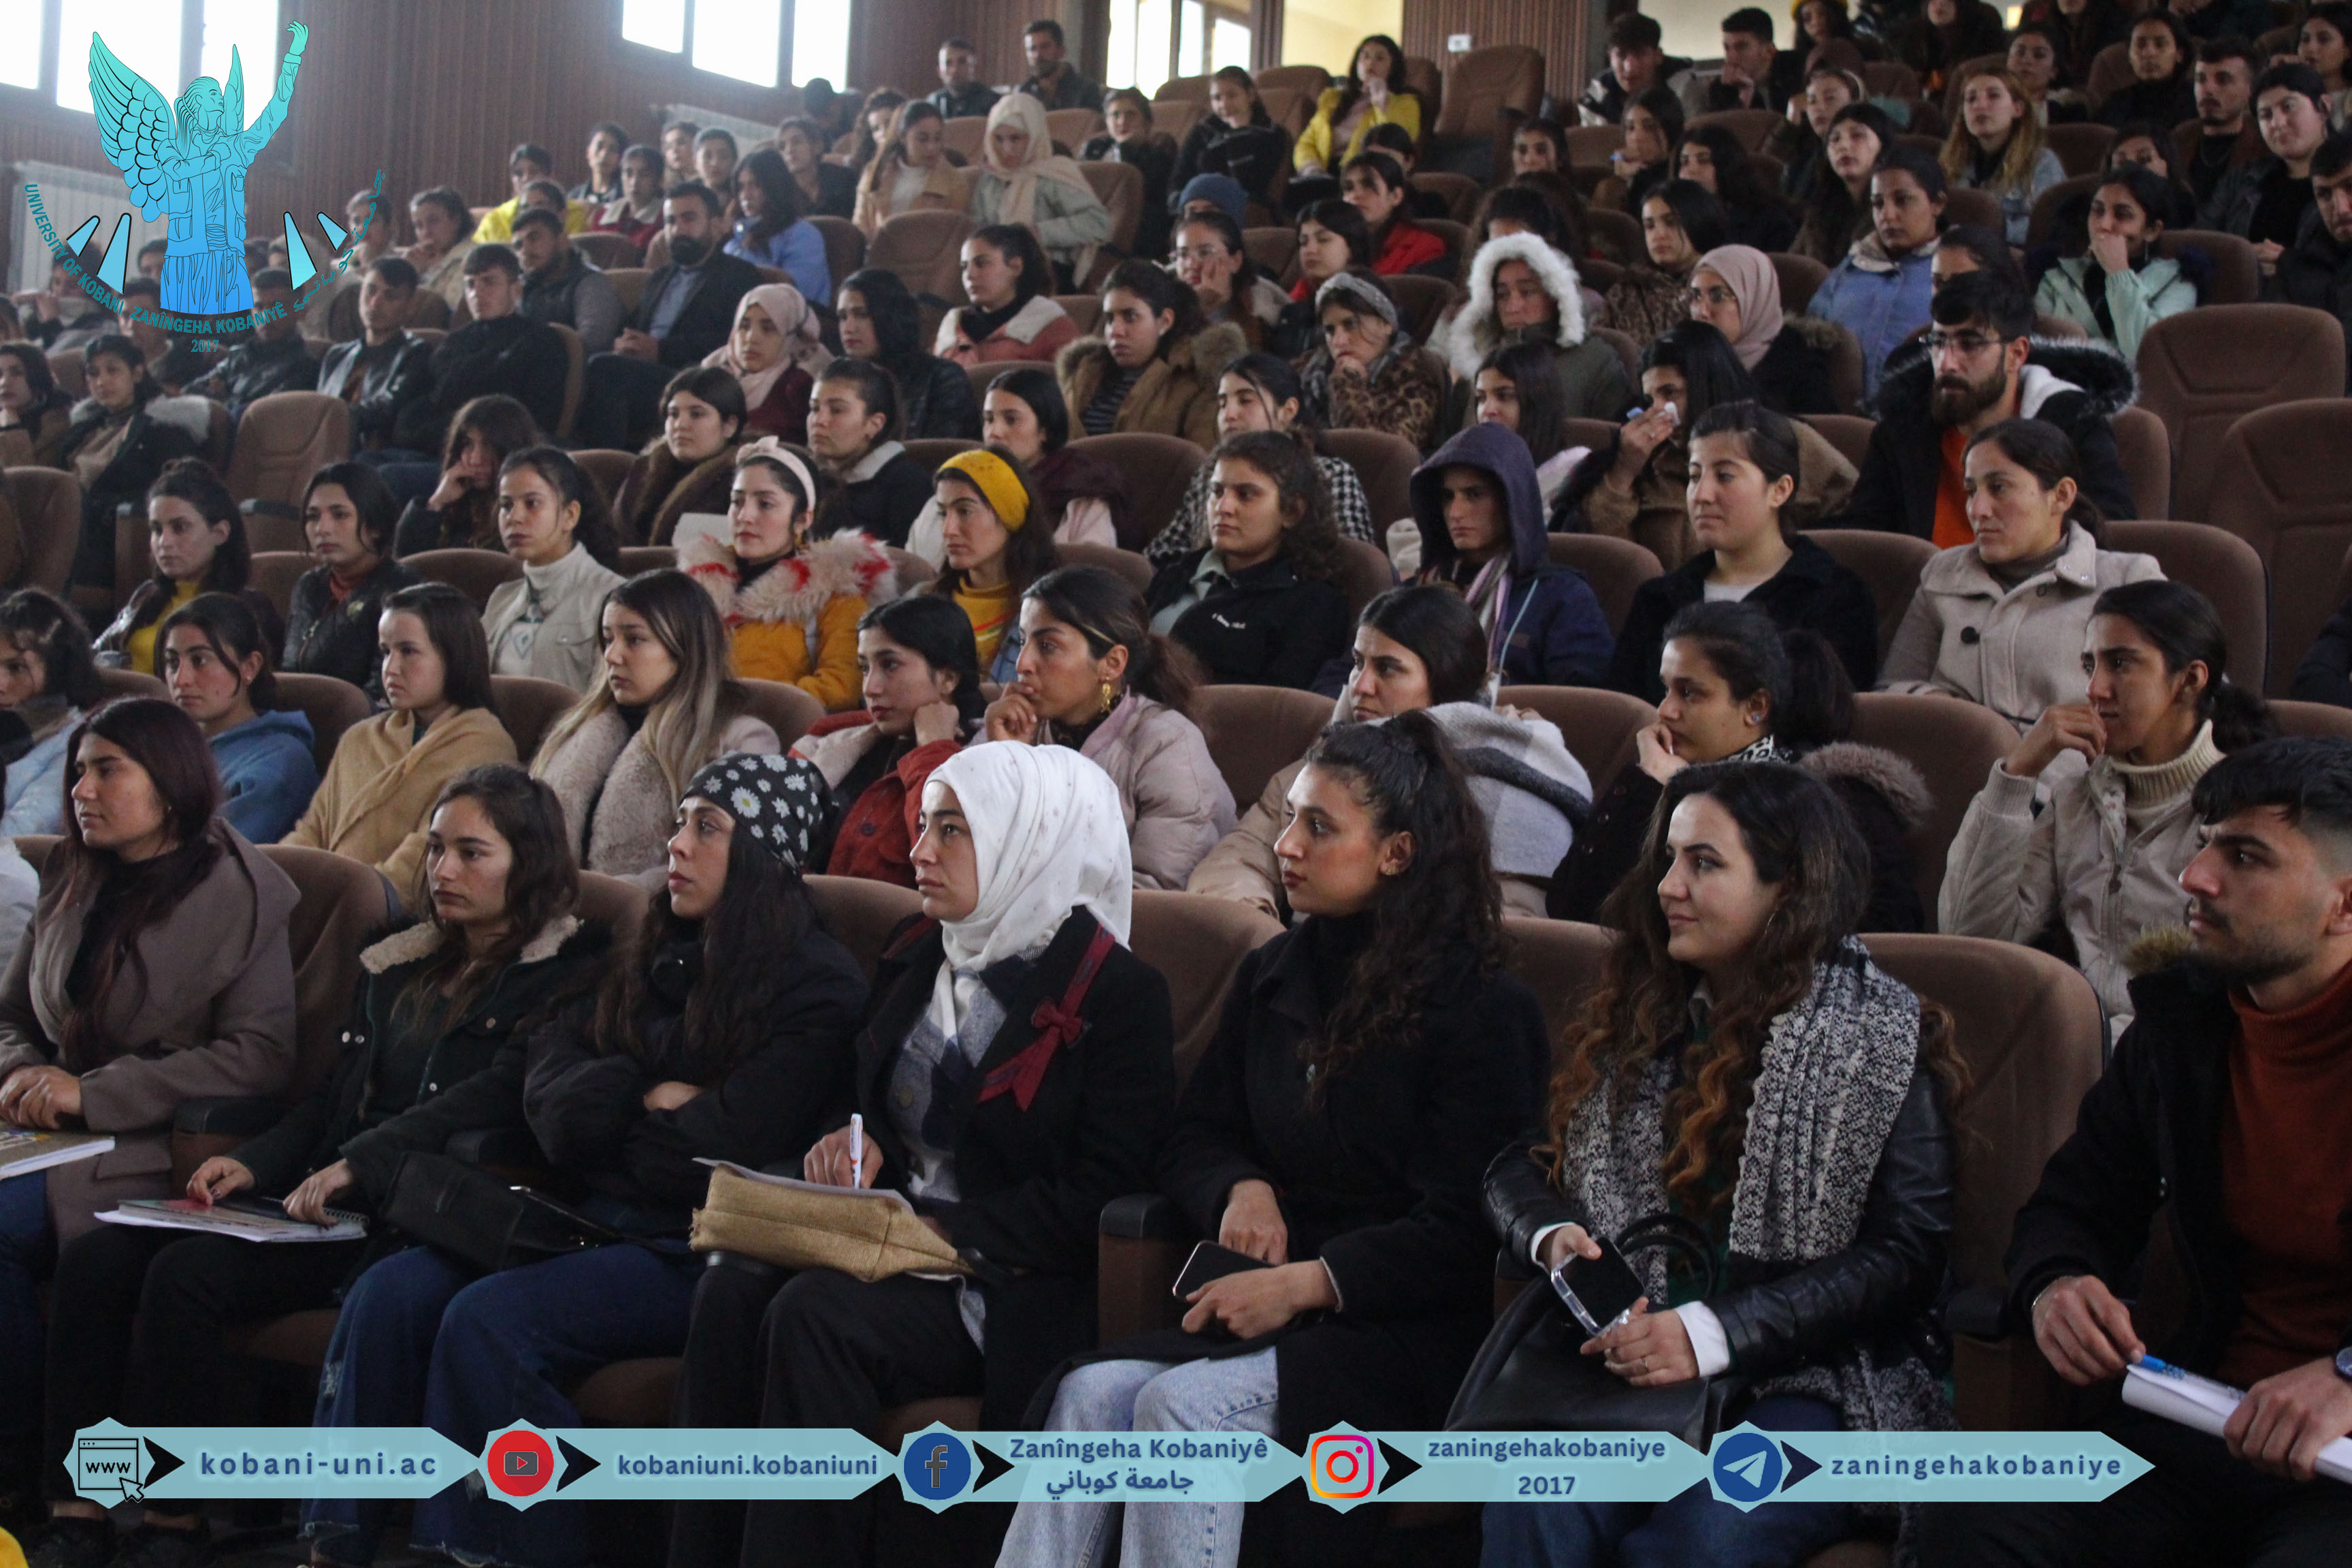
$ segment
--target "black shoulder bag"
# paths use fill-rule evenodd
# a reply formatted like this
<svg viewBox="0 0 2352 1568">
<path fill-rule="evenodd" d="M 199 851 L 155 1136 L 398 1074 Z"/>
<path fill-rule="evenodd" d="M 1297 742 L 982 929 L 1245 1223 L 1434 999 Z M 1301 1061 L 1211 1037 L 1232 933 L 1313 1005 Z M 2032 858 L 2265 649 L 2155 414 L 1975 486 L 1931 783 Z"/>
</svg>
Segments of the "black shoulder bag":
<svg viewBox="0 0 2352 1568">
<path fill-rule="evenodd" d="M 625 1236 L 530 1188 L 509 1184 L 489 1172 L 443 1154 L 412 1152 L 402 1158 L 382 1215 L 383 1223 L 416 1240 L 437 1247 L 483 1273 L 494 1273 L 628 1239 Z"/>
</svg>

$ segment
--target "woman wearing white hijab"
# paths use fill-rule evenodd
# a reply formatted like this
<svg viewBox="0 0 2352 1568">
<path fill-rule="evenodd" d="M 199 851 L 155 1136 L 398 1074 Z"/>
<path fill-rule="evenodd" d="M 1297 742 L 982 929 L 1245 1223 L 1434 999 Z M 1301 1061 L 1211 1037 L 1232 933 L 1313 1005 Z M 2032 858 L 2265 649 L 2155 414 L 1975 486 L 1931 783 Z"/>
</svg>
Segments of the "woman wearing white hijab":
<svg viewBox="0 0 2352 1568">
<path fill-rule="evenodd" d="M 1110 216 L 1075 160 L 1054 152 L 1044 106 L 1033 96 L 1015 92 L 1000 100 L 990 113 L 978 171 L 972 184 L 971 215 L 976 226 L 1024 225 L 1034 230 L 1061 278 L 1060 291 L 1076 291 L 1091 269 L 1097 247 L 1111 239 Z"/>
<path fill-rule="evenodd" d="M 805 445 L 807 414 L 814 380 L 834 356 L 823 346 L 817 320 L 801 292 L 789 283 L 766 283 L 747 291 L 739 302 L 729 339 L 702 360 L 704 365 L 724 369 L 736 377 L 742 388 L 746 413 L 738 439 L 748 442 L 766 434 L 795 445 Z"/>
<path fill-rule="evenodd" d="M 1033 1393 L 1055 1365 L 1093 1344 L 1097 1221 L 1109 1198 L 1151 1188 L 1175 1097 L 1167 983 L 1124 947 L 1131 905 L 1128 837 L 1116 789 L 1101 769 L 1069 749 L 996 742 L 967 747 L 929 775 L 912 858 L 924 915 L 896 932 L 877 967 L 867 1021 L 857 1040 L 852 1107 L 863 1115 L 862 1161 L 846 1126 L 819 1141 L 795 1170 L 805 1181 L 898 1190 L 972 1266 L 962 1280 L 897 1275 L 868 1284 L 824 1268 L 780 1279 L 759 1266 L 713 1266 L 699 1281 L 680 1385 L 679 1421 L 693 1426 L 876 1426 L 883 1408 L 916 1399 L 978 1394 L 990 1429 L 1017 1428 Z M 692 1501 L 678 1505 L 670 1563 L 852 1564 L 864 1560 L 866 1503 Z"/>
</svg>

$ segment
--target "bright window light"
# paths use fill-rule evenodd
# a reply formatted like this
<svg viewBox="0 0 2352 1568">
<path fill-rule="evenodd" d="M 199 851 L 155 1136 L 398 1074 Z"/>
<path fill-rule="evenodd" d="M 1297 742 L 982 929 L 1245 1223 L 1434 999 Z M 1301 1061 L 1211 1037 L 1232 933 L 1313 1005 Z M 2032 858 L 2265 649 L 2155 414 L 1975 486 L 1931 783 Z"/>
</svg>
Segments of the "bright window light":
<svg viewBox="0 0 2352 1568">
<path fill-rule="evenodd" d="M 1180 31 L 1178 55 L 1178 71 L 1180 75 L 1192 76 L 1205 74 L 1203 59 L 1205 47 L 1206 14 L 1202 0 L 1181 0 L 1180 15 Z"/>
<path fill-rule="evenodd" d="M 168 104 L 178 97 L 185 84 L 179 79 L 182 11 L 181 0 L 62 0 L 56 103 L 67 109 L 92 112 L 89 71 L 92 34 L 100 34 L 117 58 L 152 85 Z M 38 6 L 18 4 L 8 9 L 38 13 Z"/>
<path fill-rule="evenodd" d="M 1136 7 L 1136 67 L 1133 86 L 1148 97 L 1153 96 L 1170 77 L 1168 42 L 1171 26 L 1171 0 L 1139 0 Z"/>
<path fill-rule="evenodd" d="M 622 35 L 625 41 L 672 53 L 683 51 L 685 40 L 685 0 L 624 0 Z"/>
<path fill-rule="evenodd" d="M 852 5 L 849 0 L 811 0 L 806 4 L 794 4 L 793 52 L 793 77 L 801 85 L 821 76 L 838 88 L 848 82 L 848 57 Z"/>
<path fill-rule="evenodd" d="M 698 0 L 693 41 L 693 63 L 698 68 L 763 87 L 776 87 L 781 34 L 781 0 Z"/>
<path fill-rule="evenodd" d="M 1212 36 L 1212 57 L 1209 68 L 1213 71 L 1235 67 L 1244 69 L 1249 68 L 1253 38 L 1250 26 L 1219 16 L 1213 21 Z"/>
<path fill-rule="evenodd" d="M 278 0 L 206 0 L 203 7 L 200 73 L 213 78 L 226 89 L 233 45 L 244 71 L 246 120 L 249 125 L 275 92 L 278 68 L 292 36 L 279 26 Z"/>
<path fill-rule="evenodd" d="M 1108 85 L 1132 84 L 1136 81 L 1137 6 L 1134 0 L 1110 0 L 1105 79 Z"/>
</svg>

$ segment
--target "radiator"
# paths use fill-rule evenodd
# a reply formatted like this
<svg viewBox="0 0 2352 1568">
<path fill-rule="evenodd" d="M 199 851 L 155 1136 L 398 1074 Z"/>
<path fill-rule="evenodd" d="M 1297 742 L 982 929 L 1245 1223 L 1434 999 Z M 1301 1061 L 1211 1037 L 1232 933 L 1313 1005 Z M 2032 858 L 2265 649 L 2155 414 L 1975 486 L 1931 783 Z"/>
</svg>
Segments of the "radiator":
<svg viewBox="0 0 2352 1568">
<path fill-rule="evenodd" d="M 58 243 L 62 246 L 80 225 L 95 215 L 100 221 L 89 242 L 102 257 L 119 218 L 127 214 L 130 221 L 126 255 L 126 276 L 135 273 L 138 251 L 148 240 L 168 237 L 168 215 L 149 224 L 131 205 L 130 190 L 119 172 L 100 172 L 27 161 L 6 168 L 11 237 L 7 276 L 10 292 L 44 289 L 49 279 L 52 253 L 26 203 L 26 186 L 37 186 Z"/>
<path fill-rule="evenodd" d="M 716 127 L 729 131 L 737 139 L 739 157 L 761 147 L 772 147 L 776 132 L 776 121 L 762 122 L 735 115 L 684 104 L 660 105 L 661 124 L 665 127 L 682 121 L 690 122 L 705 130 Z M 721 192 L 722 198 L 731 196 L 732 193 Z"/>
</svg>

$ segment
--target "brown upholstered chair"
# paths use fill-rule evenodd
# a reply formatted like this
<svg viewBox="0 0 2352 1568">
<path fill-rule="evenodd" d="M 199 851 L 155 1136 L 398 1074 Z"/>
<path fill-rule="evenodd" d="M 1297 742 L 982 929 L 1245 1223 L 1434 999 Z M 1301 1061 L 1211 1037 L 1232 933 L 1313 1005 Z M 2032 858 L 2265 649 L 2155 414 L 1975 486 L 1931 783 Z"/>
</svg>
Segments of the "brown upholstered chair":
<svg viewBox="0 0 2352 1568">
<path fill-rule="evenodd" d="M 863 266 L 866 249 L 866 237 L 851 221 L 831 215 L 815 215 L 808 219 L 824 238 L 829 277 L 836 288 Z M 811 305 L 829 308 L 831 300 L 812 300 Z"/>
<path fill-rule="evenodd" d="M 1288 226 L 1264 226 L 1246 228 L 1244 232 L 1244 249 L 1263 275 L 1287 285 L 1295 280 L 1293 274 L 1297 248 L 1296 228 Z"/>
<path fill-rule="evenodd" d="M 2213 264 L 2213 272 L 2200 306 L 2257 303 L 2263 300 L 2261 260 L 2251 243 L 2233 234 L 2202 229 L 2168 230 L 2156 240 L 2155 254 L 2161 258 L 2177 258 L 2184 250 L 2194 249 L 2203 252 Z"/>
<path fill-rule="evenodd" d="M 1580 284 L 1604 296 L 1622 278 L 1628 269 L 1612 261 L 1601 258 L 1587 256 L 1576 259 L 1574 263 Z"/>
<path fill-rule="evenodd" d="M 101 668 L 98 672 L 99 685 L 108 699 L 130 697 L 145 698 L 169 698 L 169 689 L 163 682 L 154 676 L 125 668 Z"/>
<path fill-rule="evenodd" d="M 1108 245 L 1123 255 L 1133 251 L 1146 195 L 1141 170 L 1135 164 L 1097 161 L 1081 163 L 1078 166 L 1096 195 L 1110 214 L 1112 230 Z M 1052 111 L 1063 115 L 1076 113 L 1091 115 L 1094 111 Z"/>
<path fill-rule="evenodd" d="M 1827 550 L 1838 562 L 1861 576 L 1872 593 L 1879 619 L 1879 653 L 1883 658 L 1915 595 L 1922 568 L 1937 552 L 1932 542 L 1908 534 L 1886 531 L 1832 528 L 1811 530 L 1806 536 Z"/>
<path fill-rule="evenodd" d="M 1856 417 L 1862 414 L 1865 378 L 1864 353 L 1859 340 L 1852 331 L 1840 322 L 1821 321 L 1817 323 L 1831 330 L 1832 341 L 1826 353 L 1826 368 L 1833 396 L 1843 413 Z"/>
<path fill-rule="evenodd" d="M 24 466 L 5 468 L 5 480 L 22 535 L 24 560 L 17 586 L 39 587 L 55 594 L 63 594 L 78 542 L 82 498 L 80 485 L 72 474 L 45 468 Z"/>
<path fill-rule="evenodd" d="M 1331 82 L 1330 74 L 1324 67 L 1318 65 L 1286 65 L 1269 68 L 1255 73 L 1254 79 L 1261 92 L 1271 89 L 1295 90 L 1306 94 L 1310 104 Z M 1205 102 L 1207 89 L 1204 84 L 1201 100 Z"/>
<path fill-rule="evenodd" d="M 1437 195 L 1447 203 L 1449 220 L 1466 225 L 1472 221 L 1484 190 L 1478 181 L 1464 174 L 1439 172 L 1415 173 L 1408 178 L 1414 188 Z"/>
<path fill-rule="evenodd" d="M 642 249 L 625 236 L 618 233 L 597 231 L 572 236 L 572 242 L 593 266 L 609 272 L 616 268 L 637 267 L 642 260 Z"/>
<path fill-rule="evenodd" d="M 1922 90 L 1916 70 L 1908 65 L 1894 61 L 1867 61 L 1862 68 L 1866 92 L 1873 98 L 1888 97 L 1916 102 L 1922 100 Z"/>
<path fill-rule="evenodd" d="M 1416 274 L 1400 274 L 1381 279 L 1398 306 L 1405 331 L 1418 342 L 1426 344 L 1446 310 L 1464 296 L 1455 284 L 1444 279 Z"/>
<path fill-rule="evenodd" d="M 574 450 L 571 455 L 575 464 L 597 484 L 608 505 L 614 503 L 636 454 L 607 447 Z"/>
<path fill-rule="evenodd" d="M 1081 336 L 1093 334 L 1099 322 L 1101 310 L 1100 296 L 1094 292 L 1052 296 L 1057 303 L 1061 305 Z"/>
<path fill-rule="evenodd" d="M 1874 423 L 1872 419 L 1853 415 L 1817 415 L 1801 416 L 1859 469 L 1864 462 Z"/>
<path fill-rule="evenodd" d="M 805 879 L 826 930 L 856 957 L 869 981 L 889 934 L 904 921 L 920 912 L 920 897 L 911 889 L 866 879 L 813 875 Z"/>
<path fill-rule="evenodd" d="M 1642 584 L 1664 574 L 1662 563 L 1650 549 L 1631 541 L 1594 533 L 1557 533 L 1547 536 L 1548 555 L 1553 564 L 1573 567 L 1584 574 L 1593 590 L 1612 631 L 1622 626 L 1633 597 Z"/>
<path fill-rule="evenodd" d="M 2120 42 L 2102 47 L 2094 57 L 2084 82 L 2085 93 L 2095 112 L 2115 93 L 2131 85 L 2134 79 L 2128 57 L 2128 43 Z"/>
<path fill-rule="evenodd" d="M 1636 732 L 1657 719 L 1654 707 L 1631 695 L 1597 688 L 1536 686 L 1510 686 L 1498 691 L 1497 704 L 1528 709 L 1559 727 L 1569 751 L 1585 769 L 1597 798 L 1636 755 Z"/>
<path fill-rule="evenodd" d="M 745 679 L 740 681 L 750 695 L 750 713 L 774 728 L 782 749 L 788 751 L 825 713 L 822 703 L 810 693 L 788 683 L 757 679 Z"/>
<path fill-rule="evenodd" d="M 79 349 L 49 351 L 47 357 L 53 380 L 77 402 L 87 396 L 86 366 L 84 352 Z"/>
<path fill-rule="evenodd" d="M 1752 153 L 1760 153 L 1773 132 L 1787 122 L 1786 116 L 1769 110 L 1736 109 L 1704 113 L 1691 118 L 1685 126 L 1718 125 L 1731 131 L 1747 151 Z"/>
<path fill-rule="evenodd" d="M 985 139 L 987 121 L 985 116 L 965 116 L 945 119 L 942 125 L 942 144 L 945 149 L 957 153 L 969 162 L 979 157 Z"/>
<path fill-rule="evenodd" d="M 365 691 L 332 676 L 280 672 L 276 675 L 278 709 L 302 711 L 313 729 L 313 756 L 323 775 L 345 731 L 369 718 L 373 709 Z"/>
<path fill-rule="evenodd" d="M 1349 465 L 1363 489 L 1376 536 L 1390 524 L 1412 516 L 1410 490 L 1410 477 L 1421 461 L 1421 455 L 1409 440 L 1389 432 L 1360 428 L 1326 430 L 1320 443 L 1323 452 Z"/>
<path fill-rule="evenodd" d="M 2169 513 L 2171 497 L 2170 443 L 2163 422 L 2147 408 L 2133 405 L 2118 412 L 2109 421 L 2139 519 L 2163 519 Z"/>
<path fill-rule="evenodd" d="M 2341 399 L 2345 387 L 2345 344 L 2342 325 L 2327 311 L 2284 304 L 2207 305 L 2159 321 L 2147 332 L 2138 355 L 2139 405 L 2160 417 L 2170 436 L 2173 479 L 2172 515 L 2190 521 L 2221 521 L 2213 509 L 2221 499 L 2220 455 L 2231 425 L 2242 415 L 2298 399 Z M 2326 580 L 2332 585 L 2333 556 Z"/>
<path fill-rule="evenodd" d="M 1243 685 L 1203 686 L 1195 695 L 1191 714 L 1240 811 L 1255 803 L 1273 775 L 1300 758 L 1332 719 L 1334 702 L 1314 693 L 1289 689 Z"/>
<path fill-rule="evenodd" d="M 316 563 L 307 552 L 270 551 L 254 552 L 251 562 L 250 585 L 268 599 L 282 617 L 289 614 L 291 594 L 299 578 Z"/>
<path fill-rule="evenodd" d="M 673 545 L 655 546 L 625 546 L 620 549 L 618 569 L 624 576 L 633 576 L 646 572 L 673 568 L 676 564 L 677 552 Z"/>
<path fill-rule="evenodd" d="M 967 302 L 960 275 L 960 247 L 976 227 L 962 212 L 915 211 L 897 215 L 886 220 L 868 246 L 865 265 L 894 271 L 918 297 L 929 295 L 953 308 Z"/>
<path fill-rule="evenodd" d="M 2115 130 L 2100 123 L 2061 123 L 2044 128 L 2045 143 L 2057 156 L 2068 177 L 2095 176 L 2102 172 L 2115 139 Z"/>
<path fill-rule="evenodd" d="M 351 450 L 351 410 L 343 400 L 313 392 L 291 392 L 268 395 L 247 405 L 238 422 L 233 454 L 224 478 L 230 493 L 242 501 L 268 502 L 298 509 L 310 476 L 321 465 L 343 459 Z"/>
<path fill-rule="evenodd" d="M 563 322 L 550 322 L 551 327 L 564 342 L 567 358 L 566 376 L 555 436 L 561 441 L 569 441 L 583 390 L 585 356 L 582 342 L 575 329 Z"/>
<path fill-rule="evenodd" d="M 1594 249 L 1602 257 L 1622 266 L 1630 266 L 1646 258 L 1646 248 L 1638 220 L 1625 213 L 1596 208 L 1586 214 L 1588 236 Z"/>
<path fill-rule="evenodd" d="M 1998 234 L 2004 229 L 2004 218 L 1999 199 L 1987 191 L 1954 187 L 1948 190 L 1945 217 L 1951 224 L 1969 223 L 1990 228 Z"/>
<path fill-rule="evenodd" d="M 2212 602 L 2222 624 L 2229 648 L 2227 674 L 2231 679 L 2254 691 L 2264 689 L 2269 640 L 2268 593 L 2263 560 L 2244 539 L 2208 524 L 2176 521 L 2116 520 L 2105 524 L 2105 549 L 2145 553 L 2156 557 L 2168 580 L 2192 586 Z"/>
<path fill-rule="evenodd" d="M 1538 113 L 1544 90 L 1545 61 L 1541 51 L 1523 44 L 1506 44 L 1479 48 L 1454 58 L 1442 78 L 1442 89 L 1425 134 L 1428 146 L 1423 163 L 1437 167 L 1451 167 L 1449 153 L 1460 162 L 1460 171 L 1492 179 L 1507 167 L 1508 143 L 1517 123 Z M 1475 161 L 1483 143 L 1484 163 Z"/>
<path fill-rule="evenodd" d="M 1384 551 L 1376 545 L 1344 537 L 1339 540 L 1342 559 L 1339 585 L 1347 598 L 1351 620 L 1374 598 L 1396 585 L 1395 569 Z"/>
<path fill-rule="evenodd" d="M 2030 211 L 2027 238 L 2028 247 L 2042 246 L 2053 237 L 2061 207 L 2078 197 L 2087 198 L 2100 183 L 2097 172 L 2069 169 L 2070 176 L 2046 188 L 2034 199 Z M 2110 139 L 2113 133 L 2107 127 L 2093 125 L 2069 125 L 2053 129 L 2096 132 Z"/>
<path fill-rule="evenodd" d="M 1207 103 L 1211 97 L 1213 77 L 1206 74 L 1172 78 L 1163 82 L 1153 93 L 1154 121 L 1157 124 L 1159 103 L 1164 100 Z"/>
<path fill-rule="evenodd" d="M 1606 327 L 1592 327 L 1588 329 L 1588 335 L 1607 343 L 1618 356 L 1631 382 L 1639 386 L 1641 347 L 1627 332 Z"/>
<path fill-rule="evenodd" d="M 467 595 L 478 608 L 486 608 L 489 595 L 500 585 L 523 576 L 521 562 L 499 552 L 460 547 L 419 552 L 404 558 L 404 563 L 428 580 L 449 584 Z"/>
<path fill-rule="evenodd" d="M 2017 731 L 1988 707 L 1947 696 L 1871 692 L 1857 694 L 1852 741 L 1883 747 L 1911 762 L 1929 782 L 1934 803 L 1927 818 L 1911 836 L 1916 883 L 1923 907 L 1933 918 L 1951 843 L 1967 808 L 1983 784 L 1993 763 L 2007 755 L 2018 742 Z"/>
<path fill-rule="evenodd" d="M 1103 129 L 1103 117 L 1097 110 L 1080 108 L 1047 110 L 1049 139 L 1076 150 Z"/>
<path fill-rule="evenodd" d="M 666 231 L 655 233 L 648 240 L 646 248 L 646 266 L 648 273 L 659 270 L 668 264 L 668 244 Z"/>
<path fill-rule="evenodd" d="M 1147 558 L 1134 552 L 1088 543 L 1061 542 L 1055 546 L 1060 564 L 1066 566 L 1092 566 L 1111 572 L 1130 585 L 1140 595 L 1148 592 L 1154 569 Z"/>
<path fill-rule="evenodd" d="M 2258 409 L 2241 417 L 2224 438 L 2212 476 L 2211 521 L 2247 542 L 2264 563 L 2271 585 L 2271 643 L 2264 689 L 2274 696 L 2285 694 L 2296 665 L 2338 603 L 2335 595 L 2338 572 L 2352 539 L 2352 497 L 2346 493 L 2339 465 L 2326 457 L 2352 447 L 2352 404 L 2331 393 L 2327 397 Z"/>
<path fill-rule="evenodd" d="M 581 700 L 581 694 L 559 682 L 532 677 L 492 676 L 492 707 L 513 742 L 522 765 L 528 767 L 554 722 Z"/>
<path fill-rule="evenodd" d="M 1791 315 L 1801 314 L 1827 276 L 1828 268 L 1812 258 L 1776 251 L 1769 256 L 1777 275 L 1783 310 Z"/>
<path fill-rule="evenodd" d="M 642 265 L 611 267 L 605 269 L 607 278 L 612 283 L 622 306 L 625 319 L 634 318 L 651 269 Z"/>
<path fill-rule="evenodd" d="M 1051 375 L 1054 370 L 1053 362 L 1046 360 L 1033 361 L 991 361 L 964 366 L 975 405 L 982 406 L 988 388 L 997 376 L 1010 371 L 1025 368 L 1041 370 Z"/>
<path fill-rule="evenodd" d="M 1195 471 L 1207 461 L 1207 454 L 1192 441 L 1177 437 L 1142 431 L 1079 437 L 1069 445 L 1111 463 L 1128 476 L 1129 500 L 1126 532 L 1118 541 L 1119 548 L 1139 551 L 1165 527 L 1191 483 Z"/>
<path fill-rule="evenodd" d="M 1454 264 L 1445 276 L 1450 277 L 1459 271 L 1469 252 L 1469 231 L 1466 226 L 1448 219 L 1431 218 L 1420 220 L 1420 225 L 1445 243 L 1447 258 Z M 1391 277 L 1387 281 L 1393 283 L 1400 279 Z"/>
<path fill-rule="evenodd" d="M 2270 706 L 2282 735 L 2352 740 L 2352 710 L 2327 703 L 2279 700 L 2271 702 Z"/>
</svg>

